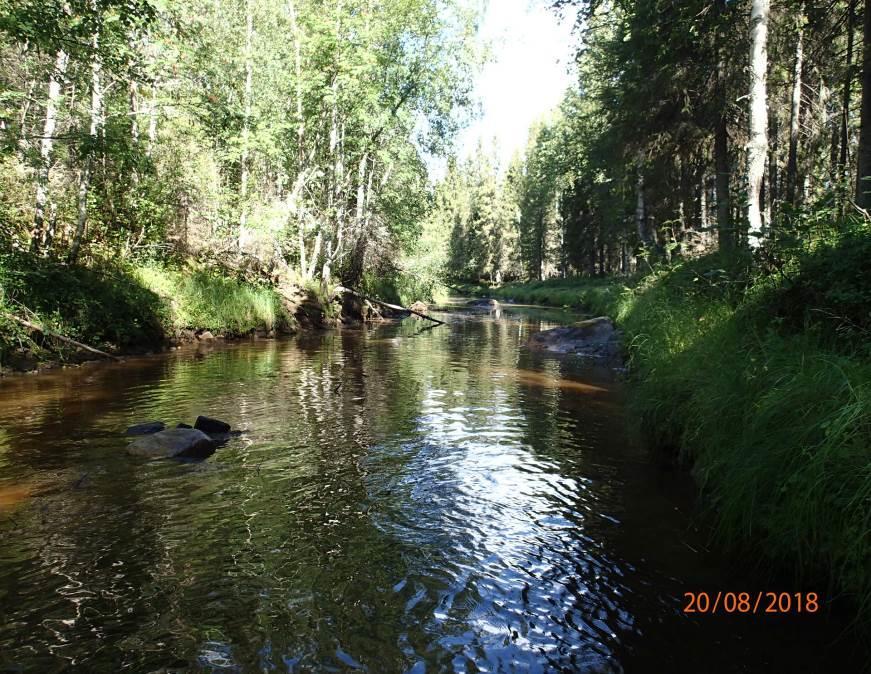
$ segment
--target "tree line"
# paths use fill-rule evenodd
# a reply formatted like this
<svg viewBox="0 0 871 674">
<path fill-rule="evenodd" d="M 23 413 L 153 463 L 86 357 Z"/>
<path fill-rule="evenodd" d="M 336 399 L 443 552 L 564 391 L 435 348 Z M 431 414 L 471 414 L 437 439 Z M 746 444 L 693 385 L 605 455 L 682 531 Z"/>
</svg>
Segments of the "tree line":
<svg viewBox="0 0 871 674">
<path fill-rule="evenodd" d="M 476 13 L 455 0 L 59 0 L 1 0 L 0 17 L 0 236 L 6 246 L 73 263 L 144 254 L 191 253 L 249 258 L 266 265 L 289 265 L 301 279 L 358 281 L 366 270 L 392 269 L 396 250 L 414 234 L 428 205 L 424 152 L 444 153 L 470 100 L 471 77 L 479 61 L 474 38 Z"/>
<path fill-rule="evenodd" d="M 871 76 L 871 9 L 856 0 L 687 0 L 557 0 L 555 8 L 565 20 L 575 21 L 580 40 L 576 58 L 577 85 L 567 92 L 557 112 L 531 129 L 527 148 L 506 167 L 498 167 L 480 151 L 466 164 L 452 165 L 430 226 L 451 231 L 447 269 L 455 279 L 492 281 L 633 272 L 641 262 L 711 251 L 772 250 L 796 238 L 807 239 L 812 223 L 863 215 L 871 202 Z"/>
</svg>

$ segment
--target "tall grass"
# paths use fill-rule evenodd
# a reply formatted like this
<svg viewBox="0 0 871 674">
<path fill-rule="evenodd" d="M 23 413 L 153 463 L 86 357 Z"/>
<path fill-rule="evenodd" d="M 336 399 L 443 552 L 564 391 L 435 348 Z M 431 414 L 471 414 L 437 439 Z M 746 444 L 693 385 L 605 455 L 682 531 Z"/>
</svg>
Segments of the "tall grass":
<svg viewBox="0 0 871 674">
<path fill-rule="evenodd" d="M 621 298 L 616 312 L 630 338 L 629 349 L 636 380 L 632 404 L 649 436 L 657 444 L 675 449 L 690 461 L 707 503 L 716 514 L 718 540 L 734 546 L 759 545 L 780 567 L 792 568 L 800 579 L 811 580 L 828 577 L 834 590 L 850 595 L 867 617 L 871 608 L 871 436 L 871 365 L 849 346 L 835 350 L 826 335 L 813 330 L 786 332 L 770 321 L 773 290 L 754 292 L 752 288 L 738 301 L 728 293 L 701 292 L 694 282 L 702 262 L 658 276 Z"/>
<path fill-rule="evenodd" d="M 293 320 L 284 310 L 277 294 L 272 288 L 252 285 L 209 270 L 172 268 L 152 263 L 133 266 L 115 264 L 89 268 L 69 265 L 20 252 L 0 254 L 0 365 L 6 364 L 12 353 L 22 348 L 37 360 L 65 358 L 75 350 L 52 338 L 25 328 L 8 316 L 23 318 L 55 332 L 93 346 L 109 349 L 151 348 L 158 345 L 175 331 L 183 328 L 206 329 L 229 336 L 244 334 L 256 329 L 270 330 L 291 327 Z"/>
<path fill-rule="evenodd" d="M 868 336 L 871 325 L 871 293 L 863 266 L 871 253 L 871 236 L 860 230 L 817 245 L 783 264 L 784 271 L 766 274 L 752 272 L 747 260 L 728 261 L 713 256 L 661 269 L 628 285 L 617 281 L 564 280 L 490 288 L 465 286 L 465 292 L 536 303 L 579 307 L 615 318 L 625 333 L 633 379 L 631 407 L 652 444 L 672 450 L 690 464 L 714 519 L 716 541 L 740 550 L 762 551 L 776 568 L 792 570 L 800 584 L 828 579 L 831 591 L 852 598 L 864 623 L 871 622 L 871 371 Z"/>
<path fill-rule="evenodd" d="M 288 327 L 290 319 L 283 310 L 278 294 L 271 288 L 252 285 L 206 270 L 183 270 L 154 265 L 141 265 L 134 270 L 143 286 L 158 294 L 168 303 L 172 324 L 177 329 L 188 328 L 205 329 L 230 335 L 240 335 L 259 328 L 269 330 Z"/>
</svg>

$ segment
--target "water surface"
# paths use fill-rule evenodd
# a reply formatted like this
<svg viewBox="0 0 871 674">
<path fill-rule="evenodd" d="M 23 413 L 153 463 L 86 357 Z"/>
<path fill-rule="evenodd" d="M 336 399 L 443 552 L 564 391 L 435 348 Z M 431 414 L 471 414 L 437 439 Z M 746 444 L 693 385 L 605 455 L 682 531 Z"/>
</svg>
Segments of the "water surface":
<svg viewBox="0 0 871 674">
<path fill-rule="evenodd" d="M 193 348 L 116 365 L 101 365 L 0 381 L 0 671 L 475 672 L 669 672 L 850 671 L 851 647 L 839 641 L 840 623 L 824 615 L 797 618 L 685 616 L 683 592 L 770 588 L 735 571 L 735 561 L 705 551 L 707 537 L 697 530 L 688 477 L 649 455 L 632 433 L 620 386 L 609 373 L 574 359 L 530 353 L 523 346 L 531 332 L 576 319 L 567 312 L 511 309 L 498 314 L 449 312 L 448 325 L 431 329 L 417 321 L 267 341 Z M 199 413 L 227 420 L 244 432 L 203 463 L 144 462 L 125 455 L 124 428 L 141 421 L 191 422 Z"/>
</svg>

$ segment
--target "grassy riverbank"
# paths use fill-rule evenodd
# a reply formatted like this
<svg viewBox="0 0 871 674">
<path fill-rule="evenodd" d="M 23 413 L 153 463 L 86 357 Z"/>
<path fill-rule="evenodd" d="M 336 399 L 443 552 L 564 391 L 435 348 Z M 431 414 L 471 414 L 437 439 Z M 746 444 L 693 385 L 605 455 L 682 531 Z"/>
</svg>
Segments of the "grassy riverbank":
<svg viewBox="0 0 871 674">
<path fill-rule="evenodd" d="M 871 291 L 864 271 L 871 254 L 871 238 L 865 227 L 822 241 L 762 271 L 750 271 L 749 260 L 726 262 L 715 255 L 665 268 L 628 284 L 614 281 L 564 281 L 491 289 L 489 294 L 519 301 L 588 307 L 593 313 L 614 315 L 625 332 L 635 380 L 633 403 L 648 437 L 690 461 L 706 501 L 716 514 L 717 539 L 741 550 L 761 549 L 781 568 L 795 569 L 798 585 L 829 577 L 833 590 L 852 596 L 866 621 L 871 614 L 871 394 Z"/>
<path fill-rule="evenodd" d="M 90 267 L 66 265 L 18 253 L 0 256 L 0 366 L 35 363 L 46 360 L 63 360 L 73 357 L 73 351 L 60 341 L 29 330 L 9 316 L 22 318 L 54 332 L 103 350 L 122 351 L 157 347 L 183 330 L 209 330 L 216 334 L 236 336 L 257 330 L 288 329 L 293 328 L 293 320 L 285 311 L 276 292 L 271 288 L 241 281 L 218 271 L 190 265 L 171 266 L 154 263 L 126 264 L 107 264 Z"/>
</svg>

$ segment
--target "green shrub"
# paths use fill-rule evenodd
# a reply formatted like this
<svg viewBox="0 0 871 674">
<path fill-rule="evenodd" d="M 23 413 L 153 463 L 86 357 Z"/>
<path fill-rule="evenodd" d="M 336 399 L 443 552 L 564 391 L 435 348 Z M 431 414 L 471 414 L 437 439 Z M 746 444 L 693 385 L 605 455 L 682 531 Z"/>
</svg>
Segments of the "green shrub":
<svg viewBox="0 0 871 674">
<path fill-rule="evenodd" d="M 158 343 L 162 339 L 168 320 L 166 308 L 158 295 L 141 285 L 130 271 L 121 267 L 87 268 L 62 264 L 20 252 L 0 255 L 0 286 L 4 312 L 24 318 L 76 340 L 96 345 L 123 347 Z M 10 321 L 6 319 L 2 341 L 8 346 L 17 343 L 25 334 L 19 330 L 15 335 L 9 332 Z"/>
</svg>

